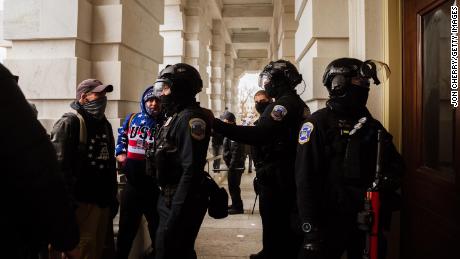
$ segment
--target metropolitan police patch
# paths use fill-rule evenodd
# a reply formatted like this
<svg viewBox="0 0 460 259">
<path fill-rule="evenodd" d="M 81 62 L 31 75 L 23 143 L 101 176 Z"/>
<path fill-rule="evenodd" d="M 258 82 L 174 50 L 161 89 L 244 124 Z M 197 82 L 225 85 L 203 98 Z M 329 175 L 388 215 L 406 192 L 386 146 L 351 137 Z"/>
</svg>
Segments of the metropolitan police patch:
<svg viewBox="0 0 460 259">
<path fill-rule="evenodd" d="M 271 113 L 271 117 L 276 121 L 281 121 L 287 113 L 287 109 L 284 106 L 280 105 L 275 105 Z"/>
<path fill-rule="evenodd" d="M 299 144 L 303 144 L 308 142 L 310 139 L 311 134 L 314 128 L 314 126 L 311 122 L 307 122 L 303 124 L 299 133 L 299 141 L 298 139 Z"/>
<path fill-rule="evenodd" d="M 194 139 L 199 140 L 203 140 L 205 137 L 206 124 L 205 121 L 199 118 L 194 118 L 189 121 L 190 129 L 191 134 Z"/>
</svg>

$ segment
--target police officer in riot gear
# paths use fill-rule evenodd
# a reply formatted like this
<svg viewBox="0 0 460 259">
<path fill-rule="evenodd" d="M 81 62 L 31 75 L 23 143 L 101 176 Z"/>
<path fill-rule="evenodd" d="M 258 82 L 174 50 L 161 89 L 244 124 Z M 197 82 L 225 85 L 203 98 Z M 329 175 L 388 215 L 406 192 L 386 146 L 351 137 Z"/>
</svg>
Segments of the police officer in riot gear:
<svg viewBox="0 0 460 259">
<path fill-rule="evenodd" d="M 208 196 L 206 190 L 202 187 L 204 175 L 204 169 L 211 130 L 211 121 L 209 111 L 201 108 L 195 100 L 195 95 L 202 90 L 202 80 L 197 70 L 188 64 L 179 63 L 174 65 L 169 65 L 161 71 L 154 87 L 155 93 L 159 98 L 167 118 L 157 135 L 157 141 L 154 146 L 156 173 L 161 192 L 158 204 L 158 209 L 160 220 L 157 236 L 156 249 L 156 259 L 192 259 L 197 258 L 194 248 L 195 240 L 207 209 Z"/>
<path fill-rule="evenodd" d="M 295 165 L 295 175 L 298 205 L 302 229 L 304 233 L 304 243 L 299 253 L 299 258 L 317 258 L 340 259 L 345 250 L 349 259 L 362 259 L 365 240 L 365 233 L 358 228 L 357 215 L 363 208 L 366 191 L 372 184 L 376 170 L 377 150 L 377 134 L 380 129 L 383 133 L 381 162 L 382 161 L 383 178 L 381 191 L 382 201 L 382 225 L 389 225 L 390 201 L 399 185 L 399 181 L 402 170 L 402 159 L 392 142 L 392 137 L 377 120 L 373 118 L 366 107 L 371 78 L 374 84 L 380 84 L 377 74 L 378 62 L 372 61 L 363 62 L 352 58 L 342 58 L 333 61 L 328 65 L 323 77 L 323 82 L 329 93 L 330 97 L 325 108 L 319 110 L 308 117 L 301 127 L 298 137 L 297 155 Z"/>
<path fill-rule="evenodd" d="M 293 226 L 297 217 L 295 198 L 294 163 L 297 140 L 296 136 L 302 120 L 306 118 L 308 108 L 295 91 L 295 87 L 302 81 L 302 77 L 293 64 L 284 60 L 278 60 L 267 65 L 259 76 L 259 84 L 275 101 L 269 105 L 261 115 L 258 124 L 253 127 L 248 127 L 225 124 L 216 119 L 214 121 L 214 130 L 235 141 L 262 147 L 263 166 L 256 172 L 260 185 L 260 210 L 263 227 L 263 251 L 249 258 L 295 258 L 297 249 L 301 244 L 301 235 L 295 232 Z"/>
</svg>

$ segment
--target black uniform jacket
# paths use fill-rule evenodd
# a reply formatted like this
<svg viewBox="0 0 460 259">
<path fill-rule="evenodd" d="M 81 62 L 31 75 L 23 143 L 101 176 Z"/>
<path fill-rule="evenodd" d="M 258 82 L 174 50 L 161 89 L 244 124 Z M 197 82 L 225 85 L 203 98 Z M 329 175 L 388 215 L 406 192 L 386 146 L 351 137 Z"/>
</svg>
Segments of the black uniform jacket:
<svg viewBox="0 0 460 259">
<path fill-rule="evenodd" d="M 206 163 L 207 152 L 211 131 L 211 124 L 209 111 L 199 107 L 198 102 L 187 107 L 180 112 L 167 119 L 158 133 L 158 140 L 155 144 L 155 152 L 157 171 L 158 184 L 163 187 L 168 186 L 177 186 L 172 201 L 170 224 L 172 224 L 177 216 L 180 215 L 180 211 L 188 196 L 192 192 L 197 191 L 204 176 L 204 167 Z"/>
<path fill-rule="evenodd" d="M 334 215 L 355 214 L 363 209 L 363 203 L 366 191 L 371 185 L 375 178 L 377 154 L 377 131 L 382 130 L 384 134 L 382 146 L 383 153 L 382 155 L 383 173 L 385 180 L 382 185 L 383 191 L 382 210 L 393 204 L 384 204 L 398 187 L 403 168 L 402 159 L 392 142 L 392 137 L 377 120 L 373 119 L 365 107 L 359 116 L 348 116 L 334 112 L 329 108 L 324 108 L 314 113 L 303 123 L 298 136 L 297 156 L 295 166 L 295 177 L 297 188 L 298 207 L 302 222 L 320 226 L 327 215 Z M 365 123 L 351 135 L 349 134 L 363 117 L 367 117 Z"/>
<path fill-rule="evenodd" d="M 297 134 L 301 123 L 304 118 L 307 107 L 297 94 L 293 90 L 282 95 L 273 103 L 269 105 L 261 115 L 258 124 L 252 127 L 244 126 L 238 126 L 224 123 L 216 119 L 214 121 L 214 130 L 235 141 L 261 147 L 260 158 L 264 167 L 256 172 L 261 183 L 270 178 L 276 185 L 281 181 L 291 182 L 291 176 L 293 178 L 293 174 L 297 140 Z"/>
</svg>

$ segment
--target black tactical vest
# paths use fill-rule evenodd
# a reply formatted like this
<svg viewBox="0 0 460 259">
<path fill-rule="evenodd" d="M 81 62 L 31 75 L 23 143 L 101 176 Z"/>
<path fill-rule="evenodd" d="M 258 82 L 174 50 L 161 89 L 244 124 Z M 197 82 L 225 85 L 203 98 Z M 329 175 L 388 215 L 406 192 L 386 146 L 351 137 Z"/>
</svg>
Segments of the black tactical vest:
<svg viewBox="0 0 460 259">
<path fill-rule="evenodd" d="M 158 182 L 160 186 L 172 185 L 176 185 L 180 181 L 181 173 L 182 168 L 179 159 L 178 150 L 174 142 L 170 138 L 170 131 L 172 126 L 176 120 L 179 114 L 175 114 L 168 118 L 160 129 L 155 136 L 157 141 L 155 142 L 154 149 L 154 159 L 156 167 L 156 175 Z"/>
</svg>

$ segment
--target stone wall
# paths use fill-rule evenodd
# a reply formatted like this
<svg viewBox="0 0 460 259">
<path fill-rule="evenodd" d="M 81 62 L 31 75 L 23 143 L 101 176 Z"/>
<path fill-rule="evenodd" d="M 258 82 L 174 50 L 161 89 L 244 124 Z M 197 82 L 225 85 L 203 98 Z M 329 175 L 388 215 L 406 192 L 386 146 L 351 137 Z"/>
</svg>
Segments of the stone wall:
<svg viewBox="0 0 460 259">
<path fill-rule="evenodd" d="M 140 94 L 146 86 L 152 83 L 157 74 L 159 64 L 163 63 L 163 39 L 159 33 L 159 24 L 163 22 L 163 1 L 135 0 L 131 1 L 111 0 L 70 0 L 66 1 L 52 0 L 6 0 L 4 14 L 4 38 L 12 42 L 12 47 L 8 49 L 6 63 L 12 72 L 20 76 L 19 83 L 23 92 L 29 100 L 37 105 L 40 120 L 48 130 L 61 115 L 70 109 L 68 105 L 75 97 L 75 89 L 79 82 L 87 78 L 96 78 L 114 85 L 114 92 L 108 95 L 109 102 L 106 114 L 116 129 L 119 125 L 121 120 L 127 113 L 137 111 Z"/>
</svg>

